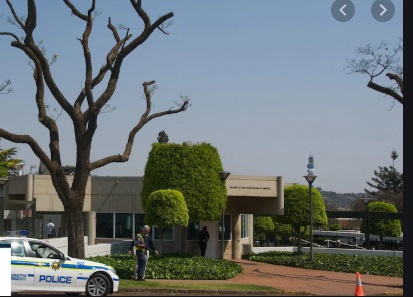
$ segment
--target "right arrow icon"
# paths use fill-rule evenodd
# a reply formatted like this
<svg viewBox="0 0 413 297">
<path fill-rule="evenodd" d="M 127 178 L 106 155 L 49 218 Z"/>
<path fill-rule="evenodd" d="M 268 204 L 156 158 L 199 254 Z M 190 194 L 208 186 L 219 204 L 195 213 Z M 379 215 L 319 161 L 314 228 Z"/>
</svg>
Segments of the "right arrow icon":
<svg viewBox="0 0 413 297">
<path fill-rule="evenodd" d="M 395 12 L 395 7 L 391 0 L 377 0 L 372 4 L 371 11 L 372 15 L 377 21 L 384 22 L 389 21 L 394 16 Z"/>
<path fill-rule="evenodd" d="M 380 6 L 382 9 L 383 10 L 380 14 L 380 16 L 383 16 L 384 12 L 385 14 L 387 10 L 386 7 L 381 4 L 380 5 Z"/>
</svg>

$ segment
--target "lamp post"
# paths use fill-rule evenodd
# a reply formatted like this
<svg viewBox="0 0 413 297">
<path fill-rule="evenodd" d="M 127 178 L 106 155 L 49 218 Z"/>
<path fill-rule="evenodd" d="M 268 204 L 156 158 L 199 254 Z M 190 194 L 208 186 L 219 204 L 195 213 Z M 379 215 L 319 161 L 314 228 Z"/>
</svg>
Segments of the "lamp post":
<svg viewBox="0 0 413 297">
<path fill-rule="evenodd" d="M 309 189 L 310 205 L 310 261 L 313 261 L 313 225 L 312 206 L 312 184 L 316 178 L 317 176 L 314 175 L 314 171 L 309 170 L 309 173 L 305 176 L 304 176 L 307 181 L 309 185 Z"/>
<path fill-rule="evenodd" d="M 224 228 L 224 218 L 225 204 L 222 210 L 222 217 L 221 234 L 221 259 L 224 259 L 224 237 L 225 233 Z M 222 172 L 219 172 L 220 179 L 224 184 L 230 173 L 230 172 L 220 171 Z"/>
<path fill-rule="evenodd" d="M 371 198 L 363 197 L 362 196 L 362 200 L 365 205 L 365 240 L 366 246 L 365 244 L 366 249 L 370 249 L 370 240 L 369 223 L 369 216 L 368 203 L 372 200 Z"/>
<path fill-rule="evenodd" d="M 3 192 L 3 188 L 6 184 L 8 182 L 8 178 L 0 178 L 0 216 L 0 236 L 3 236 L 4 234 L 4 201 Z"/>
</svg>

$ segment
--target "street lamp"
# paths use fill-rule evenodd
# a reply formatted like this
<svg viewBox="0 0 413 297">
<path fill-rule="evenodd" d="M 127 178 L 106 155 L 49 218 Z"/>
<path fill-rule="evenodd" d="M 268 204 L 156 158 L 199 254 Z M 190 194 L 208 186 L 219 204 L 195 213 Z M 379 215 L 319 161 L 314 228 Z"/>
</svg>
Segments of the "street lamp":
<svg viewBox="0 0 413 297">
<path fill-rule="evenodd" d="M 369 216 L 368 203 L 373 199 L 371 198 L 363 197 L 361 198 L 365 206 L 365 240 L 366 246 L 365 244 L 366 249 L 370 249 L 370 241 L 369 222 Z"/>
<path fill-rule="evenodd" d="M 307 181 L 309 185 L 309 189 L 310 205 L 310 261 L 313 261 L 313 225 L 312 206 L 312 184 L 316 178 L 317 176 L 314 175 L 314 170 L 309 170 L 307 175 L 305 176 L 304 176 Z"/>
<path fill-rule="evenodd" d="M 0 178 L 0 216 L 0 236 L 3 236 L 4 234 L 4 201 L 3 192 L 3 188 L 6 184 L 8 182 L 8 178 Z"/>
<path fill-rule="evenodd" d="M 224 227 L 224 218 L 225 204 L 222 211 L 222 217 L 221 234 L 221 259 L 224 259 L 224 234 L 225 236 Z M 225 183 L 226 180 L 230 174 L 230 172 L 221 171 L 220 173 L 219 171 L 220 180 Z"/>
</svg>

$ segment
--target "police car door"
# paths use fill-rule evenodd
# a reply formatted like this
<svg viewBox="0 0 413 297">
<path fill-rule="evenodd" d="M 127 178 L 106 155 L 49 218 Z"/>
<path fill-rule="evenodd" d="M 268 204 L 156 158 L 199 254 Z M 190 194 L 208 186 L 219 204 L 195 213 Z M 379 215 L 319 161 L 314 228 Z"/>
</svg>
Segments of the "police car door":
<svg viewBox="0 0 413 297">
<path fill-rule="evenodd" d="M 76 264 L 71 261 L 67 261 L 62 257 L 63 255 L 60 251 L 53 247 L 42 242 L 37 242 L 33 241 L 29 243 L 35 254 L 36 258 L 34 262 L 35 270 L 34 286 L 45 287 L 50 289 L 50 285 L 57 291 L 76 286 L 77 276 L 77 269 Z"/>
<path fill-rule="evenodd" d="M 34 265 L 32 259 L 29 257 L 27 257 L 27 252 L 26 248 L 22 239 L 14 239 L 10 240 L 11 248 L 11 283 L 12 291 L 19 291 L 17 290 L 33 286 L 34 278 Z"/>
</svg>

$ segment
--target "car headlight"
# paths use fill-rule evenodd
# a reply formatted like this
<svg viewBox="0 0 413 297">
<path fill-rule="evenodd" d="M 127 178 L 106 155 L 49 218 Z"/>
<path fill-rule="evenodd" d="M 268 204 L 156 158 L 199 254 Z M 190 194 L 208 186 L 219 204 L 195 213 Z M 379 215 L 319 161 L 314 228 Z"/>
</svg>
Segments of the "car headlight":
<svg viewBox="0 0 413 297">
<path fill-rule="evenodd" d="M 110 271 L 116 275 L 117 275 L 115 268 L 111 267 L 109 267 L 109 271 Z"/>
</svg>

